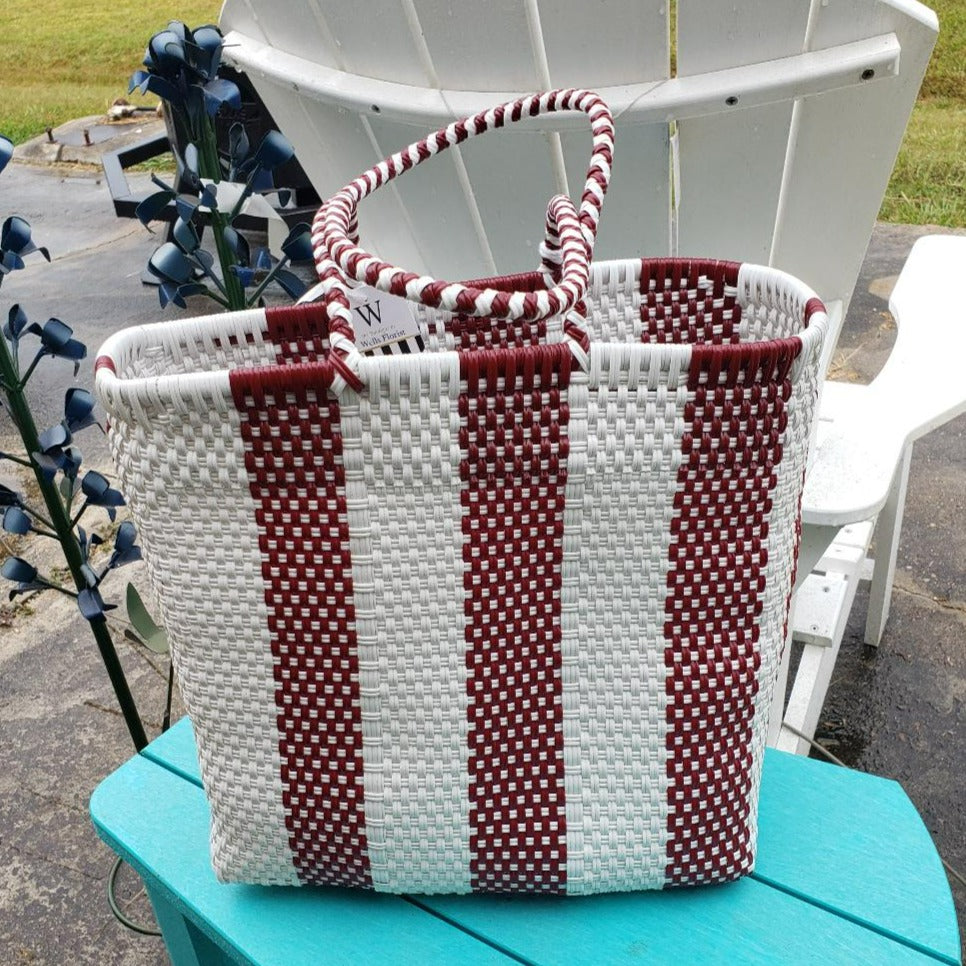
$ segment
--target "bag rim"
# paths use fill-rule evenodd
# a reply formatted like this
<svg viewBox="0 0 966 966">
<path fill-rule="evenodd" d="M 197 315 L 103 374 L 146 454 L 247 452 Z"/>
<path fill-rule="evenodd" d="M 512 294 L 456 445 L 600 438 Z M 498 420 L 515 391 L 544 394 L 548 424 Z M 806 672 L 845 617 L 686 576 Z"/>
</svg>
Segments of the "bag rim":
<svg viewBox="0 0 966 966">
<path fill-rule="evenodd" d="M 100 346 L 95 363 L 95 388 L 102 398 L 106 394 L 128 396 L 164 394 L 166 385 L 180 392 L 205 395 L 230 392 L 228 384 L 230 369 L 148 376 L 125 377 L 117 374 L 125 358 L 137 347 L 163 347 L 191 340 L 255 336 L 255 342 L 264 342 L 263 333 L 266 309 L 256 308 L 139 325 L 114 333 Z M 611 272 L 631 269 L 639 275 L 644 266 L 658 262 L 673 266 L 707 266 L 736 265 L 738 269 L 737 297 L 743 305 L 760 304 L 777 307 L 789 297 L 798 297 L 803 307 L 802 329 L 792 337 L 802 341 L 802 356 L 823 339 L 828 318 L 826 308 L 815 292 L 802 280 L 780 269 L 748 262 L 737 263 L 719 259 L 680 258 L 634 258 L 593 262 L 591 280 Z M 690 357 L 693 347 L 707 343 L 634 343 L 591 340 L 592 351 L 630 351 L 647 355 L 659 351 L 669 357 Z M 428 354 L 379 357 L 378 366 L 412 366 L 414 361 Z M 321 382 L 331 372 L 332 363 L 326 360 L 296 364 L 318 371 Z M 431 353 L 432 357 L 454 366 L 462 353 L 456 350 Z M 365 383 L 366 371 L 376 365 L 370 357 L 362 356 L 360 376 Z M 479 352 L 518 353 L 523 349 L 504 347 L 471 350 Z M 292 370 L 293 364 L 269 364 L 250 368 Z M 770 339 L 734 345 L 735 349 L 751 344 L 763 347 L 777 340 Z M 723 344 L 720 349 L 726 353 L 732 346 Z M 515 277 L 509 274 L 494 279 Z"/>
</svg>

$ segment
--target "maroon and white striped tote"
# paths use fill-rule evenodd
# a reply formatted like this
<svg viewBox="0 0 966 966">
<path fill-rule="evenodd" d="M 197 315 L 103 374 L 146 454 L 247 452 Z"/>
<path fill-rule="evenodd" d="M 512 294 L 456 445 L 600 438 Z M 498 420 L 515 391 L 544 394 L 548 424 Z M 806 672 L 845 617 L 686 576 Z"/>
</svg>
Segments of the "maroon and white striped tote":
<svg viewBox="0 0 966 966">
<path fill-rule="evenodd" d="M 98 360 L 97 391 L 111 418 L 111 444 L 172 643 L 181 688 L 194 725 L 212 817 L 212 861 L 224 880 L 282 884 L 321 883 L 399 892 L 523 891 L 579 894 L 731 880 L 753 868 L 759 780 L 768 709 L 783 644 L 799 534 L 799 505 L 826 323 L 823 307 L 807 287 L 780 271 L 697 259 L 588 263 L 610 165 L 610 117 L 596 95 L 572 90 L 532 97 L 455 125 L 389 159 L 322 206 L 315 233 L 326 298 L 313 305 L 226 314 L 125 330 L 107 341 Z M 460 286 L 406 274 L 367 255 L 354 242 L 355 206 L 371 189 L 450 144 L 529 113 L 585 109 L 595 130 L 595 152 L 580 208 L 560 197 L 551 204 L 545 271 Z M 346 280 L 361 280 L 414 301 L 422 353 L 362 355 L 355 347 Z"/>
</svg>

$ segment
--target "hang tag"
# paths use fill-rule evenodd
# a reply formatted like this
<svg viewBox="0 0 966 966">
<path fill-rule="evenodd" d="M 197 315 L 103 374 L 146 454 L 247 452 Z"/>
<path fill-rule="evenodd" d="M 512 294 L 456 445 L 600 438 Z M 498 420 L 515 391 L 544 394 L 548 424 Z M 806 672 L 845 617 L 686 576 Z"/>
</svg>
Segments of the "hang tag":
<svg viewBox="0 0 966 966">
<path fill-rule="evenodd" d="M 367 285 L 361 285 L 348 292 L 357 347 L 363 353 L 378 350 L 390 354 L 422 351 L 423 344 L 413 305 L 406 299 L 386 293 Z"/>
</svg>

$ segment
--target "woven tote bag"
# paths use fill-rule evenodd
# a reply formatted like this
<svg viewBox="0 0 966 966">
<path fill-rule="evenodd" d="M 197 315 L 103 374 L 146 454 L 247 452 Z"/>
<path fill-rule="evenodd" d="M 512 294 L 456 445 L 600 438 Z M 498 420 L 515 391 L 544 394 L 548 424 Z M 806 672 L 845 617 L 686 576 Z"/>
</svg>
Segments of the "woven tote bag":
<svg viewBox="0 0 966 966">
<path fill-rule="evenodd" d="M 578 894 L 727 881 L 754 867 L 759 780 L 769 705 L 782 651 L 799 536 L 799 508 L 826 321 L 823 305 L 804 284 L 777 270 L 725 262 L 667 259 L 591 263 L 596 226 L 610 171 L 613 126 L 605 105 L 592 92 L 566 91 L 530 96 L 451 126 L 379 164 L 322 206 L 313 232 L 324 296 L 317 304 L 233 313 L 132 328 L 110 338 L 97 361 L 97 392 L 110 417 L 112 449 L 170 637 L 178 678 L 196 733 L 204 784 L 212 809 L 212 856 L 217 875 L 228 881 L 353 886 L 392 892 L 540 892 Z M 451 145 L 533 114 L 578 108 L 589 115 L 595 148 L 579 208 L 561 196 L 551 201 L 541 270 L 468 284 L 442 282 L 400 271 L 361 250 L 355 237 L 357 204 L 367 193 Z M 351 289 L 360 281 L 409 300 L 418 323 L 422 352 L 360 353 L 352 324 Z"/>
</svg>

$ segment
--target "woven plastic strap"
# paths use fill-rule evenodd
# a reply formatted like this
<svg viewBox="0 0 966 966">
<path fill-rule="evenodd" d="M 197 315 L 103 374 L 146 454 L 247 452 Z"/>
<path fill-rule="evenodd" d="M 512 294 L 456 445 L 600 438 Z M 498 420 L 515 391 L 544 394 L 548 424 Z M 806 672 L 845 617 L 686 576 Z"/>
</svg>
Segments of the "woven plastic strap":
<svg viewBox="0 0 966 966">
<path fill-rule="evenodd" d="M 323 204 L 313 223 L 313 242 L 319 278 L 332 284 L 326 295 L 330 312 L 330 334 L 334 351 L 351 363 L 355 356 L 345 276 L 411 300 L 464 315 L 534 321 L 566 315 L 585 295 L 602 202 L 610 179 L 614 140 L 613 120 L 606 104 L 592 91 L 569 89 L 530 95 L 454 123 L 374 166 Z M 592 121 L 593 149 L 579 208 L 563 195 L 554 196 L 548 207 L 547 240 L 543 250 L 545 267 L 555 270 L 559 262 L 559 277 L 554 286 L 541 291 L 511 292 L 443 281 L 411 273 L 378 259 L 357 245 L 357 212 L 359 201 L 389 181 L 449 147 L 528 116 L 561 111 L 584 111 Z"/>
</svg>

